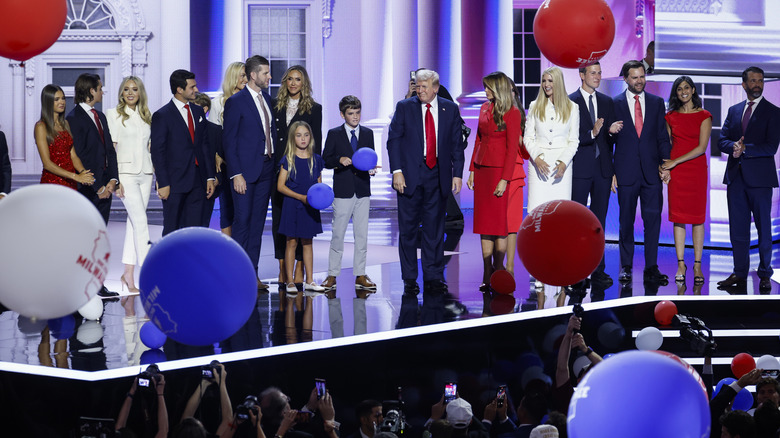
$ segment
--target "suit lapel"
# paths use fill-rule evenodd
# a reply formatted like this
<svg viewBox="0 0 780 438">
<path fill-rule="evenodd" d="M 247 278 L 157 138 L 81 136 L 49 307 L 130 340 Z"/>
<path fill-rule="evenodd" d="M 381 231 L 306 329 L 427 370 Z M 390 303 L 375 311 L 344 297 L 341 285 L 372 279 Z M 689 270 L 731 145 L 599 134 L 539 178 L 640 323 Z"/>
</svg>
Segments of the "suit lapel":
<svg viewBox="0 0 780 438">
<path fill-rule="evenodd" d="M 576 102 L 581 110 L 581 121 L 584 117 L 586 121 L 586 126 L 592 130 L 593 126 L 593 123 L 591 118 L 590 111 L 587 100 L 585 98 L 582 94 L 578 88 L 575 95 Z M 599 111 L 601 108 L 601 104 L 598 105 Z M 582 102 L 582 105 L 579 105 L 579 102 Z"/>
<path fill-rule="evenodd" d="M 625 117 L 623 117 L 624 125 L 624 129 L 631 128 L 632 132 L 636 135 L 636 129 L 633 118 L 632 119 L 630 108 L 628 107 L 629 103 L 624 91 L 619 97 L 619 101 L 617 107 L 621 108 L 620 112 L 624 112 Z"/>
<path fill-rule="evenodd" d="M 88 122 L 88 126 L 91 126 L 90 130 L 94 130 L 96 137 L 100 138 L 99 132 L 95 123 L 93 115 L 84 110 L 79 103 L 76 108 L 77 108 L 77 113 Z"/>
<path fill-rule="evenodd" d="M 257 106 L 254 102 L 252 95 L 246 87 L 241 91 L 245 95 L 244 99 L 247 109 L 250 113 L 254 115 L 254 117 L 261 127 L 263 126 L 262 119 L 258 111 Z"/>
<path fill-rule="evenodd" d="M 173 114 L 171 114 L 175 121 L 174 124 L 180 127 L 175 129 L 182 130 L 186 137 L 186 138 L 191 140 L 188 126 L 178 108 L 172 100 L 168 104 L 169 111 Z M 193 114 L 193 123 L 195 122 Z"/>
<path fill-rule="evenodd" d="M 416 131 L 419 132 L 419 139 L 424 149 L 425 146 L 425 140 L 423 120 L 423 116 L 422 103 L 416 95 L 412 102 L 413 102 L 414 108 L 412 112 L 413 114 L 413 122 L 417 128 Z"/>
</svg>

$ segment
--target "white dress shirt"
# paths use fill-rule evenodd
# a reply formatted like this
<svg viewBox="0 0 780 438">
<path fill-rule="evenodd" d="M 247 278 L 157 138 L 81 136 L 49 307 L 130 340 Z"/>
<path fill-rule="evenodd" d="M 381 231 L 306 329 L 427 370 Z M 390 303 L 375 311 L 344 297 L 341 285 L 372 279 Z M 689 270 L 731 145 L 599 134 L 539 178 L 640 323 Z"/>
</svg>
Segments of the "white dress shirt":
<svg viewBox="0 0 780 438">
<path fill-rule="evenodd" d="M 625 93 L 626 95 L 628 107 L 631 117 L 632 124 L 635 119 L 635 97 L 636 95 L 627 89 Z M 646 114 L 645 95 L 644 91 L 638 95 L 639 97 L 640 106 L 642 110 L 642 119 L 644 123 Z"/>
<path fill-rule="evenodd" d="M 430 102 L 431 107 L 430 110 L 432 114 L 436 133 L 436 151 L 438 157 L 438 95 Z M 424 141 L 423 148 L 423 157 L 427 157 L 427 143 L 425 143 L 426 135 L 426 130 L 425 125 L 426 114 L 428 110 L 425 103 L 422 103 L 422 115 L 423 137 Z"/>
</svg>

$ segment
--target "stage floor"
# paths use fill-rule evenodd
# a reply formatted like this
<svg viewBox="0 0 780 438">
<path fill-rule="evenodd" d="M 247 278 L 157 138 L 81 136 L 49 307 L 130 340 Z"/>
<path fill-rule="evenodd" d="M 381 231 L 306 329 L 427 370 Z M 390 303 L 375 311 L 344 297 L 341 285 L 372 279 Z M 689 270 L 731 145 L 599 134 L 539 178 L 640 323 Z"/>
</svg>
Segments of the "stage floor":
<svg viewBox="0 0 780 438">
<path fill-rule="evenodd" d="M 58 340 L 50 333 L 44 321 L 33 322 L 11 311 L 0 313 L 0 370 L 92 380 L 81 373 L 67 373 L 65 369 L 87 371 L 114 370 L 97 374 L 105 378 L 136 374 L 141 363 L 191 359 L 180 363 L 181 368 L 204 360 L 202 356 L 266 349 L 260 355 L 274 354 L 271 347 L 388 331 L 415 326 L 492 317 L 500 314 L 538 311 L 540 307 L 553 308 L 560 302 L 550 291 L 542 306 L 527 271 L 519 263 L 516 274 L 517 289 L 513 295 L 501 296 L 479 291 L 482 274 L 480 238 L 472 232 L 472 215 L 465 211 L 465 229 L 448 232 L 445 244 L 447 259 L 446 276 L 450 291 L 439 299 L 426 302 L 424 295 L 404 297 L 398 257 L 396 212 L 392 210 L 373 210 L 370 219 L 367 273 L 378 286 L 376 292 L 366 296 L 353 288 L 351 226 L 347 233 L 342 271 L 334 294 L 299 298 L 297 303 L 282 297 L 278 283 L 278 262 L 274 260 L 270 230 L 266 230 L 262 246 L 259 275 L 270 287 L 270 292 L 258 294 L 257 304 L 247 324 L 234 336 L 218 345 L 201 348 L 191 348 L 168 342 L 161 352 L 150 352 L 139 340 L 139 329 L 147 320 L 138 296 L 128 296 L 135 304 L 135 315 L 129 314 L 118 300 L 104 300 L 104 316 L 99 322 L 78 320 L 73 336 Z M 688 283 L 659 286 L 645 285 L 642 280 L 643 245 L 636 246 L 633 282 L 623 285 L 618 282 L 619 254 L 617 244 L 608 242 L 606 250 L 607 273 L 616 281 L 606 289 L 590 288 L 582 303 L 616 300 L 630 297 L 692 295 L 713 296 L 735 294 L 759 295 L 757 275 L 752 271 L 745 291 L 720 291 L 715 284 L 732 272 L 731 251 L 705 250 L 703 261 L 705 284 L 693 286 L 692 249 L 687 249 Z M 125 295 L 118 280 L 123 271 L 121 256 L 125 225 L 120 216 L 113 216 L 108 228 L 113 251 L 106 286 Z M 325 279 L 330 235 L 330 214 L 323 214 L 324 233 L 314 239 L 314 278 L 318 283 Z M 659 269 L 673 279 L 676 269 L 676 259 L 673 247 L 660 247 L 659 252 Z M 161 225 L 151 225 L 152 241 L 160 239 Z M 774 268 L 780 267 L 777 243 L 773 248 Z M 303 344 L 292 349 L 280 348 L 279 353 L 306 350 Z M 755 250 L 751 254 L 751 267 L 757 267 L 758 256 Z M 778 295 L 778 285 L 773 281 L 771 295 Z M 212 228 L 218 228 L 218 214 L 212 218 Z M 569 304 L 572 297 L 564 297 L 564 304 Z M 151 214 L 150 221 L 160 223 Z M 542 311 L 539 316 L 551 313 Z"/>
</svg>

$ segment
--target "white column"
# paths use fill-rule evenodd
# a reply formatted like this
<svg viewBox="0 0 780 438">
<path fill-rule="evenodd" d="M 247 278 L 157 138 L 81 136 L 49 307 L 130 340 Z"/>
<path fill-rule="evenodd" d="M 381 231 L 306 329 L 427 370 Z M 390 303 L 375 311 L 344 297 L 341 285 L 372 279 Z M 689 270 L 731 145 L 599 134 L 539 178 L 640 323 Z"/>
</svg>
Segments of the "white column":
<svg viewBox="0 0 780 438">
<path fill-rule="evenodd" d="M 226 70 L 227 66 L 233 62 L 244 61 L 247 57 L 244 51 L 244 47 L 246 43 L 244 36 L 248 34 L 248 29 L 245 29 L 246 21 L 243 14 L 242 0 L 224 0 L 224 15 L 223 38 L 222 73 Z"/>
<path fill-rule="evenodd" d="M 166 0 L 160 2 L 160 20 L 162 24 L 160 28 L 160 73 L 161 93 L 158 102 L 150 104 L 150 107 L 158 108 L 172 97 L 168 86 L 170 76 L 173 71 L 179 69 L 190 69 L 190 25 L 189 20 L 190 0 Z"/>
</svg>

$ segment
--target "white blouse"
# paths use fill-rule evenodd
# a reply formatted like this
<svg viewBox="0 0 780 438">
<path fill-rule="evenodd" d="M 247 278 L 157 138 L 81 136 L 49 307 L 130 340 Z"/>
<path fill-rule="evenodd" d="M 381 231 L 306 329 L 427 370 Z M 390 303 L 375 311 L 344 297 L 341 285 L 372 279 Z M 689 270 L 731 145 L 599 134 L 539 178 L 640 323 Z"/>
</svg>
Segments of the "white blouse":
<svg viewBox="0 0 780 438">
<path fill-rule="evenodd" d="M 211 99 L 211 104 L 207 118 L 210 121 L 221 126 L 223 125 L 223 120 L 221 120 L 221 116 L 224 110 L 222 103 L 223 94 L 221 94 Z"/>
<path fill-rule="evenodd" d="M 135 110 L 125 107 L 125 112 L 130 116 L 123 124 L 122 117 L 115 108 L 107 109 L 106 114 L 111 136 L 116 148 L 117 153 L 118 173 L 123 174 L 153 174 L 153 168 L 150 151 L 150 142 L 151 126 L 145 122 Z"/>
</svg>

